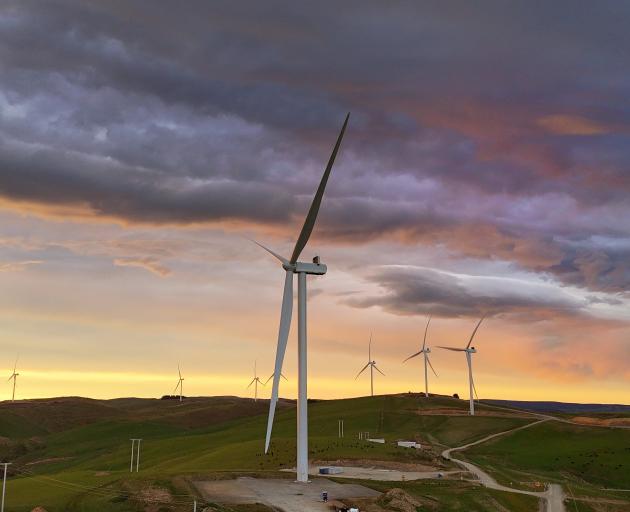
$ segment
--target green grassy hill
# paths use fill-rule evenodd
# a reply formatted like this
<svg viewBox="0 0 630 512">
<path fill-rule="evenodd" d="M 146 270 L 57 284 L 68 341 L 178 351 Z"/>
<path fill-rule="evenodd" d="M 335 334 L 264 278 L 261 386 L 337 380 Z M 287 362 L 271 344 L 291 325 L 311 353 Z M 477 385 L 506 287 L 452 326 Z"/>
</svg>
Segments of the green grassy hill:
<svg viewBox="0 0 630 512">
<path fill-rule="evenodd" d="M 570 482 L 577 486 L 581 486 L 586 483 L 598 488 L 630 489 L 630 430 L 612 429 L 597 427 L 587 427 L 557 422 L 547 422 L 535 426 L 472 448 L 464 453 L 470 460 L 487 468 L 494 469 L 496 474 L 504 480 L 517 481 L 527 479 L 527 473 L 533 473 L 548 481 Z"/>
<path fill-rule="evenodd" d="M 171 506 L 159 510 L 177 510 L 179 500 L 189 506 L 191 490 L 185 482 L 186 477 L 219 478 L 241 473 L 278 475 L 277 470 L 295 465 L 296 418 L 294 401 L 282 401 L 277 414 L 270 453 L 263 454 L 268 402 L 231 397 L 189 398 L 182 403 L 173 400 L 121 399 L 104 401 L 73 398 L 0 403 L 0 458 L 13 461 L 13 476 L 7 487 L 7 512 L 25 512 L 40 504 L 50 511 L 127 511 L 144 509 L 134 497 L 139 489 L 151 483 L 171 490 Z M 316 460 L 356 459 L 405 462 L 426 465 L 447 465 L 438 456 L 444 447 L 457 446 L 534 421 L 528 414 L 508 413 L 480 405 L 478 416 L 468 417 L 466 401 L 443 397 L 424 398 L 406 394 L 314 402 L 309 403 L 310 457 Z M 540 434 L 516 442 L 522 452 L 512 463 L 550 475 L 554 470 L 552 456 L 556 439 L 563 436 L 547 430 L 539 431 L 542 426 L 530 429 Z M 129 474 L 131 437 L 143 438 L 139 473 Z M 527 454 L 528 445 L 541 446 L 539 436 L 549 436 L 549 445 L 541 464 Z M 427 450 L 411 450 L 396 447 L 392 442 L 398 439 L 414 439 L 428 446 Z M 626 446 L 615 436 L 602 435 L 595 447 L 602 449 L 614 449 L 615 444 Z M 466 485 L 457 491 L 454 482 L 447 482 L 434 499 L 465 493 Z M 505 500 L 507 510 L 521 510 L 513 501 L 527 503 L 512 496 L 497 497 L 487 492 L 487 500 Z M 389 440 L 387 444 L 381 445 L 358 440 L 359 431 Z M 469 452 L 490 465 L 497 463 L 494 452 Z M 337 439 L 338 418 L 345 421 L 345 439 Z M 498 450 L 513 449 L 507 439 L 492 444 Z M 408 484 L 412 492 L 419 492 L 429 484 Z M 602 473 L 600 483 L 623 483 L 623 479 L 607 479 Z M 513 436 L 531 435 L 529 429 Z M 486 510 L 479 504 L 470 510 Z M 591 443 L 591 437 L 585 438 L 584 447 Z"/>
</svg>

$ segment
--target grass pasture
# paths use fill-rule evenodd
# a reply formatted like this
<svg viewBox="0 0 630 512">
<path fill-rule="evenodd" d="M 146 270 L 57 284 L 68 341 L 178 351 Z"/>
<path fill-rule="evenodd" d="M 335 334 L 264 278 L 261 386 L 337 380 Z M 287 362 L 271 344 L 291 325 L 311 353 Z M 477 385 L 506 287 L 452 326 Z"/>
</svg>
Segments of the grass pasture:
<svg viewBox="0 0 630 512">
<path fill-rule="evenodd" d="M 294 402 L 282 402 L 277 413 L 270 454 L 262 454 L 268 402 L 228 397 L 217 397 L 172 401 L 129 399 L 91 401 L 84 399 L 54 399 L 54 406 L 45 401 L 21 402 L 18 407 L 0 403 L 0 457 L 12 460 L 14 474 L 7 484 L 7 512 L 28 512 L 38 504 L 50 512 L 94 511 L 117 512 L 145 510 L 136 497 L 155 488 L 166 489 L 170 502 L 162 505 L 164 511 L 190 510 L 191 490 L 186 483 L 187 478 L 224 478 L 239 474 L 288 475 L 277 470 L 295 465 L 296 416 Z M 438 455 L 445 446 L 457 446 L 532 422 L 532 417 L 516 413 L 512 415 L 480 407 L 480 416 L 466 416 L 467 402 L 446 397 L 423 398 L 408 394 L 327 401 L 314 401 L 309 404 L 310 458 L 322 460 L 372 460 L 448 466 Z M 569 478 L 576 483 L 583 469 L 592 491 L 595 485 L 625 485 L 628 476 L 610 475 L 612 469 L 626 466 L 628 432 L 566 425 L 549 421 L 463 452 L 482 467 L 502 469 L 499 478 L 512 478 L 520 470 L 551 480 Z M 402 482 L 410 493 L 435 499 L 445 507 L 439 510 L 494 510 L 492 502 L 512 511 L 527 510 L 529 498 L 487 490 L 464 482 L 426 482 Z M 131 437 L 143 438 L 139 474 L 129 472 Z M 399 449 L 392 442 L 398 439 L 414 439 L 428 446 L 428 450 Z M 385 446 L 357 439 L 359 431 L 387 439 Z M 345 439 L 337 439 L 337 419 L 345 421 Z M 368 483 L 373 487 L 391 488 L 393 483 Z M 41 419 L 54 408 L 58 409 L 47 421 Z"/>
<path fill-rule="evenodd" d="M 462 453 L 473 462 L 494 471 L 503 481 L 523 479 L 529 473 L 537 475 L 547 480 L 562 482 L 567 480 L 578 486 L 586 484 L 599 489 L 604 488 L 630 489 L 630 430 L 580 426 L 553 421 L 549 421 L 514 433 L 471 448 Z"/>
</svg>

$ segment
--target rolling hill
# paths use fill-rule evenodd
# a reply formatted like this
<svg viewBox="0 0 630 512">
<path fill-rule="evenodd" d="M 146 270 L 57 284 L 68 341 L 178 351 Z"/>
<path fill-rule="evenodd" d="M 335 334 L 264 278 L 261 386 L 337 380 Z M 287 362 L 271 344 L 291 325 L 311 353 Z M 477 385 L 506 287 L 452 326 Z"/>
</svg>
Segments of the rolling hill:
<svg viewBox="0 0 630 512">
<path fill-rule="evenodd" d="M 70 397 L 0 404 L 0 457 L 13 462 L 7 494 L 7 511 L 24 512 L 43 504 L 48 512 L 93 510 L 116 511 L 145 510 L 140 491 L 154 485 L 168 490 L 172 501 L 158 510 L 178 510 L 179 502 L 190 504 L 192 490 L 188 482 L 191 478 L 224 478 L 239 474 L 289 475 L 277 471 L 295 465 L 295 402 L 283 400 L 277 415 L 270 454 L 262 453 L 268 402 L 232 397 L 189 398 L 184 401 L 128 398 L 111 400 L 94 400 Z M 448 468 L 450 463 L 438 457 L 443 448 L 461 445 L 532 422 L 535 418 L 528 412 L 504 411 L 480 404 L 478 416 L 468 417 L 466 401 L 437 396 L 426 399 L 412 393 L 314 402 L 309 405 L 310 423 L 310 458 L 317 460 L 347 460 L 362 464 L 376 461 Z M 597 451 L 606 451 L 610 465 L 628 453 L 622 432 L 602 428 L 596 440 L 588 427 L 561 424 L 569 433 L 539 426 L 502 438 L 489 445 L 481 444 L 469 453 L 471 458 L 492 469 L 503 465 L 510 470 L 525 469 L 551 479 L 555 471 L 567 469 L 552 458 L 560 439 L 583 440 L 582 450 L 592 443 Z M 447 481 L 432 490 L 430 483 L 406 484 L 412 492 L 435 495 L 437 500 L 474 491 L 456 481 Z M 593 467 L 582 487 L 591 493 L 598 486 L 624 485 L 624 478 Z M 139 473 L 129 473 L 131 437 L 143 438 Z M 399 439 L 412 439 L 420 442 L 425 450 L 412 450 L 396 447 L 392 442 Z M 386 438 L 388 443 L 381 445 L 358 440 L 359 431 Z M 507 510 L 520 510 L 513 496 L 482 494 L 487 498 L 512 503 Z M 337 438 L 337 419 L 345 419 L 345 438 Z M 561 459 L 571 453 L 569 441 L 558 451 Z M 528 456 L 534 445 L 542 455 Z M 477 505 L 470 510 L 495 510 Z M 509 457 L 509 464 L 501 462 L 501 457 Z M 573 481 L 577 471 L 566 475 Z M 499 477 L 510 478 L 499 471 Z"/>
</svg>

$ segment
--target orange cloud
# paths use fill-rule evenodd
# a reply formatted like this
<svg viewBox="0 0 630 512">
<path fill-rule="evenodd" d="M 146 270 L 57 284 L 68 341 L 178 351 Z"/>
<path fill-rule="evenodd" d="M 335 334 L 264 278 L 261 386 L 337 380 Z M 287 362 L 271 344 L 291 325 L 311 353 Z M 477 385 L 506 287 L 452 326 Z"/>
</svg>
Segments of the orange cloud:
<svg viewBox="0 0 630 512">
<path fill-rule="evenodd" d="M 161 277 L 165 277 L 171 274 L 171 270 L 156 259 L 151 257 L 146 257 L 136 258 L 130 257 L 128 258 L 118 258 L 114 259 L 114 265 L 119 266 L 137 267 L 145 269 Z"/>
<path fill-rule="evenodd" d="M 576 135 L 580 136 L 595 135 L 610 133 L 614 129 L 581 116 L 558 114 L 540 117 L 536 123 L 550 133 L 558 135 Z"/>
<path fill-rule="evenodd" d="M 36 260 L 28 260 L 26 261 L 8 262 L 4 263 L 0 263 L 0 272 L 12 272 L 21 271 L 28 267 L 28 266 L 40 264 L 42 263 L 42 261 Z"/>
</svg>

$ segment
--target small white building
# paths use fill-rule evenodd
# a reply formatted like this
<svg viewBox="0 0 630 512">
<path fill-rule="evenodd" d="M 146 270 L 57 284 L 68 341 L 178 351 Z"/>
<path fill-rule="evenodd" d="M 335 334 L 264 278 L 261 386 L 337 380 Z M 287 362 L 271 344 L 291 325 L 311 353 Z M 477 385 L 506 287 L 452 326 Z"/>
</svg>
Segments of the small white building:
<svg viewBox="0 0 630 512">
<path fill-rule="evenodd" d="M 418 443 L 414 441 L 398 441 L 397 444 L 399 447 L 412 448 L 421 449 L 421 445 Z"/>
</svg>

